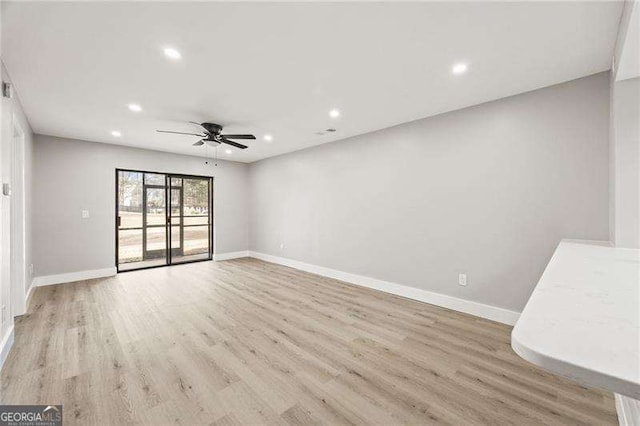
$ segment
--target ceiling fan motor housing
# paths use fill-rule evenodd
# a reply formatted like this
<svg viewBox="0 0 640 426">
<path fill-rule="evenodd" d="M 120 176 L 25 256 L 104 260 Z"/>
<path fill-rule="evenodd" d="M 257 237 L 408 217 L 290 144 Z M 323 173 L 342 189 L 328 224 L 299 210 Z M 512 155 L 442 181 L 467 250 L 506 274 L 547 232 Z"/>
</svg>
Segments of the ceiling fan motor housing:
<svg viewBox="0 0 640 426">
<path fill-rule="evenodd" d="M 224 127 L 220 125 L 215 123 L 208 123 L 204 122 L 206 123 L 201 123 L 201 125 L 205 130 L 211 134 L 215 135 L 219 135 L 221 132 L 223 128 Z"/>
</svg>

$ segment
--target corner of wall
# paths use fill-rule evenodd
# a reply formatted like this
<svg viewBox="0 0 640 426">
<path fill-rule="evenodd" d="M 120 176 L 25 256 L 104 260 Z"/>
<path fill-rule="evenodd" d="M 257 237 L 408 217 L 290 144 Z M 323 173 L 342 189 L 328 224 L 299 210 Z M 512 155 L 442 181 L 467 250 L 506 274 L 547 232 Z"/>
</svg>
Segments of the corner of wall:
<svg viewBox="0 0 640 426">
<path fill-rule="evenodd" d="M 615 77 L 614 72 L 610 72 L 609 91 L 609 102 L 610 106 L 609 111 L 609 239 L 614 246 L 615 244 L 615 162 L 616 155 L 615 144 L 614 119 L 615 115 Z"/>
</svg>

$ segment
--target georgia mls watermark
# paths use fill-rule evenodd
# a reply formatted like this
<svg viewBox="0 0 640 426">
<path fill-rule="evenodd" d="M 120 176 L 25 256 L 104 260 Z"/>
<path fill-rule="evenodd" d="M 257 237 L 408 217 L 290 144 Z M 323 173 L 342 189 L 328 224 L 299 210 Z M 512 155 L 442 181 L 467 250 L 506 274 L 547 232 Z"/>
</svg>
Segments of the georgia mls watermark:
<svg viewBox="0 0 640 426">
<path fill-rule="evenodd" d="M 0 405 L 0 426 L 62 426 L 62 405 Z"/>
</svg>

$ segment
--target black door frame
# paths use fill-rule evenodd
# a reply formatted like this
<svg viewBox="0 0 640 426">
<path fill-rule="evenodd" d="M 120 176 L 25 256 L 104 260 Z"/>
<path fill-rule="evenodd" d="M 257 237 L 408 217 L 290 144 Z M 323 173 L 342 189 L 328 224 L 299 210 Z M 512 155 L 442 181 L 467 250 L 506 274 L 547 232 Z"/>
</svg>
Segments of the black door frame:
<svg viewBox="0 0 640 426">
<path fill-rule="evenodd" d="M 209 176 L 194 175 L 121 168 L 115 168 L 115 266 L 118 273 L 163 267 L 167 266 L 192 263 L 213 260 L 214 249 L 213 245 L 214 219 L 214 211 L 213 213 L 214 202 L 213 177 Z M 162 188 L 162 186 L 156 185 L 145 185 L 144 174 L 159 174 L 165 176 L 165 213 L 166 219 L 165 223 L 166 247 L 166 260 L 165 264 L 159 265 L 145 266 L 138 268 L 120 270 L 119 265 L 119 230 L 120 226 L 119 209 L 119 172 L 143 173 L 143 199 L 146 200 L 146 186 Z M 186 178 L 206 180 L 208 183 L 208 194 L 209 198 L 208 213 L 208 241 L 209 245 L 207 258 L 201 259 L 189 260 L 178 262 L 172 262 L 171 233 L 171 189 L 175 189 L 171 185 L 171 178 Z M 146 213 L 146 206 L 143 200 L 143 237 L 142 241 L 143 247 L 143 257 L 146 244 L 144 232 Z M 181 231 L 181 249 L 184 249 L 183 231 L 184 223 L 184 218 L 182 208 L 180 209 Z M 184 202 L 182 186 L 180 187 L 181 195 L 181 200 L 180 205 L 182 206 Z"/>
</svg>

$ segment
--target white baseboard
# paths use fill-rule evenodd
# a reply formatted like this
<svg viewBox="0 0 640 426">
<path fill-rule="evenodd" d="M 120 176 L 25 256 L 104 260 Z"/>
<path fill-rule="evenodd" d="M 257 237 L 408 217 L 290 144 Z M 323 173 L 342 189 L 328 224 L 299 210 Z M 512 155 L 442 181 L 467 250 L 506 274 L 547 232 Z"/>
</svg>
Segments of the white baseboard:
<svg viewBox="0 0 640 426">
<path fill-rule="evenodd" d="M 518 312 L 442 294 L 350 273 L 280 257 L 252 251 L 239 251 L 233 252 L 214 254 L 214 260 L 219 261 L 245 257 L 251 257 L 331 278 L 416 300 L 511 325 L 515 324 L 519 316 Z M 33 281 L 30 294 L 35 287 L 116 275 L 116 267 L 110 268 L 36 277 Z"/>
<path fill-rule="evenodd" d="M 78 281 L 112 276 L 116 275 L 117 271 L 115 267 L 114 267 L 100 269 L 80 271 L 76 272 L 52 275 L 35 277 L 31 286 L 43 286 Z"/>
<path fill-rule="evenodd" d="M 618 414 L 619 426 L 640 426 L 640 401 L 629 397 L 618 394 L 615 394 L 615 400 L 616 410 Z"/>
<path fill-rule="evenodd" d="M 368 277 L 310 264 L 294 260 L 252 251 L 249 251 L 249 256 L 269 262 L 275 263 L 308 272 L 389 293 L 465 313 L 510 325 L 514 325 L 519 317 L 519 312 L 454 297 Z"/>
<path fill-rule="evenodd" d="M 235 251 L 237 252 L 220 253 L 216 254 L 215 253 L 213 257 L 214 261 L 221 261 L 239 258 L 246 257 L 250 256 L 248 251 Z"/>
<path fill-rule="evenodd" d="M 13 344 L 14 340 L 14 325 L 12 324 L 8 331 L 2 339 L 0 346 L 0 369 L 1 369 L 6 359 Z"/>
<path fill-rule="evenodd" d="M 29 306 L 31 298 L 32 298 L 36 285 L 34 281 L 36 280 L 32 280 L 30 284 L 30 287 L 27 293 L 25 303 L 25 309 L 28 311 Z"/>
</svg>

